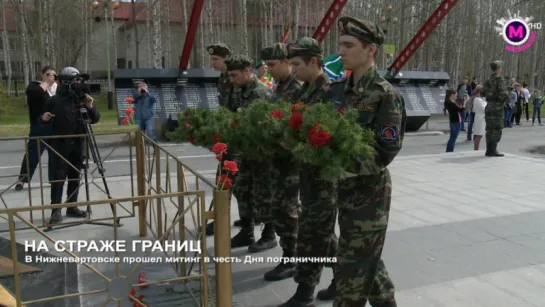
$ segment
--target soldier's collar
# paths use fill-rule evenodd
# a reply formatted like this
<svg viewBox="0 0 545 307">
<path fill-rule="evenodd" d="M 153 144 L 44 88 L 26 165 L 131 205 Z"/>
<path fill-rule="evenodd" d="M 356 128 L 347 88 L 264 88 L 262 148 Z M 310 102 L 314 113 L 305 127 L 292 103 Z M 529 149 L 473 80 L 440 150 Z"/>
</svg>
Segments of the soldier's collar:
<svg viewBox="0 0 545 307">
<path fill-rule="evenodd" d="M 345 92 L 352 91 L 356 93 L 361 93 L 365 92 L 366 89 L 370 87 L 370 86 L 378 75 L 377 71 L 376 66 L 372 66 L 361 78 L 356 85 L 355 83 L 354 85 L 354 74 L 350 74 L 349 78 L 345 84 Z"/>
<path fill-rule="evenodd" d="M 251 94 L 252 90 L 254 89 L 257 82 L 259 82 L 258 78 L 254 75 L 252 78 L 252 79 L 243 89 L 243 97 L 248 98 Z"/>
</svg>

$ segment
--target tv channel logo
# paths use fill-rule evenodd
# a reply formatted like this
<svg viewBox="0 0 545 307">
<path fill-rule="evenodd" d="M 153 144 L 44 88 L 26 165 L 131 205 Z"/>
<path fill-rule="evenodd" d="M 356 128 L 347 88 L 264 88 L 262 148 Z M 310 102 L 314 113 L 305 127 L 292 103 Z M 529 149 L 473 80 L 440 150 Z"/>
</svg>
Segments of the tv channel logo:
<svg viewBox="0 0 545 307">
<path fill-rule="evenodd" d="M 532 46 L 536 39 L 537 34 L 535 30 L 541 30 L 543 24 L 539 22 L 533 22 L 533 17 L 522 17 L 518 15 L 511 16 L 510 12 L 508 11 L 510 17 L 497 20 L 497 23 L 501 25 L 501 27 L 495 27 L 498 33 L 507 43 L 506 50 L 513 53 L 518 53 L 526 51 Z"/>
</svg>

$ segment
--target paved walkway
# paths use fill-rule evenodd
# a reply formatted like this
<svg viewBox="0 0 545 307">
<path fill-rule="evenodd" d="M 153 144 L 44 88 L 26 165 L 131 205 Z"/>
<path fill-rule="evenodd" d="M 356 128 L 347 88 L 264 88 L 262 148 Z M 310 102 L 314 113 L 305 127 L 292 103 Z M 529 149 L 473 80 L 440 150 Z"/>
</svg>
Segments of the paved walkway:
<svg viewBox="0 0 545 307">
<path fill-rule="evenodd" d="M 436 306 L 453 307 L 480 306 L 485 307 L 545 306 L 545 297 L 541 295 L 545 289 L 545 195 L 544 189 L 545 159 L 510 154 L 503 158 L 485 158 L 482 151 L 398 157 L 390 168 L 393 178 L 393 200 L 389 231 L 383 257 L 396 287 L 399 306 L 408 307 Z M 265 282 L 262 277 L 265 272 L 274 267 L 276 263 L 233 263 L 234 299 L 238 306 L 253 307 L 277 306 L 293 294 L 296 286 L 292 279 L 271 283 Z M 112 231 L 108 228 L 86 226 L 52 234 L 61 238 L 102 238 Z M 111 183 L 114 196 L 127 195 L 130 182 L 121 180 Z M 136 219 L 126 220 L 122 233 L 124 238 L 136 238 Z M 332 275 L 330 269 L 324 269 L 320 287 L 327 287 Z M 281 256 L 280 247 L 254 256 Z M 233 250 L 233 256 L 245 257 L 246 249 Z M 25 197 L 9 191 L 12 202 Z M 17 239 L 33 238 L 30 234 L 21 233 Z M 239 217 L 234 202 L 232 219 Z M 330 302 L 318 306 L 331 306 Z M 6 226 L 0 220 L 0 228 Z M 233 235 L 239 229 L 232 228 Z M 208 240 L 209 248 L 214 241 Z M 256 227 L 258 238 L 260 230 Z"/>
</svg>

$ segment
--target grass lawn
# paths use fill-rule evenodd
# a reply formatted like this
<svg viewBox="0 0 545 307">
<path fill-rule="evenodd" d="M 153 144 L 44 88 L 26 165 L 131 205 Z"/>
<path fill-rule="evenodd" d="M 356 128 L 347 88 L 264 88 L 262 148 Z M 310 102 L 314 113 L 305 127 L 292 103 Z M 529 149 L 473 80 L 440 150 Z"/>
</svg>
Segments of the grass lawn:
<svg viewBox="0 0 545 307">
<path fill-rule="evenodd" d="M 29 132 L 29 121 L 28 108 L 25 100 L 25 96 L 23 95 L 17 97 L 13 96 L 7 97 L 0 97 L 0 137 L 11 136 L 27 136 Z M 135 130 L 134 126 L 119 126 L 117 121 L 118 117 L 115 103 L 113 110 L 108 110 L 106 95 L 103 94 L 93 96 L 95 104 L 101 115 L 101 121 L 93 126 L 94 133 L 110 133 L 131 131 Z"/>
</svg>

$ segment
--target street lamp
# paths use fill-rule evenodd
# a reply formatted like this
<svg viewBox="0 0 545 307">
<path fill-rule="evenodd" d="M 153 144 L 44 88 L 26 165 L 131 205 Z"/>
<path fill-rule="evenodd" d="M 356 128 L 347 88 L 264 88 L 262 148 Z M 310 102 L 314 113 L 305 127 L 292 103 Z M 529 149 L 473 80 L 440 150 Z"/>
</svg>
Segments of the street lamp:
<svg viewBox="0 0 545 307">
<path fill-rule="evenodd" d="M 92 7 L 94 10 L 98 10 L 102 4 L 105 23 L 106 47 L 106 54 L 107 76 L 107 81 L 108 85 L 107 96 L 108 109 L 111 110 L 113 109 L 113 96 L 111 78 L 110 48 L 110 28 L 107 22 L 108 20 L 108 10 L 111 4 L 111 10 L 115 10 L 120 7 L 120 3 L 118 1 L 103 0 L 99 1 L 95 1 L 92 3 Z M 98 16 L 94 18 L 98 23 L 102 19 Z"/>
<path fill-rule="evenodd" d="M 399 23 L 397 17 L 391 17 L 393 9 L 392 5 L 387 5 L 384 9 L 384 15 L 380 19 L 381 24 L 385 25 L 384 33 L 389 35 L 390 31 L 391 25 Z M 392 63 L 395 52 L 395 44 L 384 44 L 383 48 L 384 56 L 384 65 L 385 71 Z M 388 37 L 391 38 L 391 36 Z"/>
</svg>

